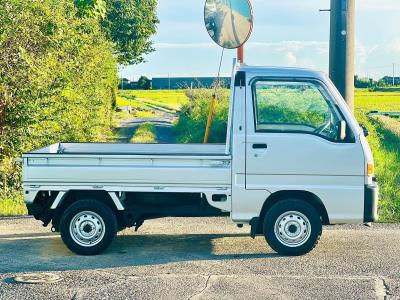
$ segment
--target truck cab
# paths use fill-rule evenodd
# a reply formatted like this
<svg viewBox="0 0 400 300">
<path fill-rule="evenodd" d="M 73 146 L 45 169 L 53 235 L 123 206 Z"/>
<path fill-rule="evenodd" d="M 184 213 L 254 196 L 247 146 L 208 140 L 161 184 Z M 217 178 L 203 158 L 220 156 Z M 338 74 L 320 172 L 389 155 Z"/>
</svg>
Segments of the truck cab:
<svg viewBox="0 0 400 300">
<path fill-rule="evenodd" d="M 120 229 L 133 226 L 137 228 L 147 219 L 169 216 L 182 217 L 229 216 L 236 224 L 250 224 L 250 236 L 263 235 L 274 250 L 283 255 L 299 255 L 307 253 L 315 247 L 322 233 L 322 225 L 373 222 L 377 220 L 378 189 L 374 176 L 373 156 L 363 132 L 336 88 L 324 73 L 306 69 L 267 67 L 253 67 L 242 64 L 234 64 L 232 77 L 226 145 L 165 145 L 75 144 L 59 143 L 24 154 L 24 193 L 29 212 L 46 225 L 52 222 L 52 229 L 60 232 L 65 244 L 73 251 L 80 254 L 97 254 L 106 248 Z"/>
</svg>

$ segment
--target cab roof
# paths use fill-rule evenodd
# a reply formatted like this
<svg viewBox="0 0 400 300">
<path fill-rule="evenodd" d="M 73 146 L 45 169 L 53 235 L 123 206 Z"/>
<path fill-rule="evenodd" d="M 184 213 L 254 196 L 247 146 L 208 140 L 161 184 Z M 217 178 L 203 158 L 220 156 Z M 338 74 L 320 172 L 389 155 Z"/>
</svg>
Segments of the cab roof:
<svg viewBox="0 0 400 300">
<path fill-rule="evenodd" d="M 250 66 L 243 64 L 241 64 L 238 69 L 238 71 L 243 71 L 249 74 L 254 74 L 254 76 L 261 75 L 259 76 L 274 77 L 294 77 L 324 79 L 328 76 L 323 72 L 305 68 L 284 67 L 264 66 Z"/>
</svg>

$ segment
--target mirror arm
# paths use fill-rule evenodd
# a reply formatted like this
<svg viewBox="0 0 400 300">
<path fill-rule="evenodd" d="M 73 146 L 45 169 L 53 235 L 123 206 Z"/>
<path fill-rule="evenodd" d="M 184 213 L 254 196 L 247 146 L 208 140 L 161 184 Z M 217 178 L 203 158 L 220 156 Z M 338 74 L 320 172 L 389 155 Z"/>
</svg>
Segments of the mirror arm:
<svg viewBox="0 0 400 300">
<path fill-rule="evenodd" d="M 340 121 L 340 139 L 341 141 L 345 141 L 347 136 L 346 134 L 347 132 L 347 124 L 345 120 L 341 120 L 343 121 Z"/>
<path fill-rule="evenodd" d="M 237 48 L 237 58 L 238 62 L 242 64 L 243 62 L 244 64 L 244 45 L 241 45 L 241 46 Z"/>
</svg>

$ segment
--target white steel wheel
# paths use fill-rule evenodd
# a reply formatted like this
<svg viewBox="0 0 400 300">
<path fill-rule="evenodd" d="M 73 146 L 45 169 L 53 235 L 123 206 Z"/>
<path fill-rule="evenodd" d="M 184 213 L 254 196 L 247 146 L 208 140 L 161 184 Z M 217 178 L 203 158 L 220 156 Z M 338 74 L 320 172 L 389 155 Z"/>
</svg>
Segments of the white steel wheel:
<svg viewBox="0 0 400 300">
<path fill-rule="evenodd" d="M 73 240 L 78 244 L 85 247 L 97 245 L 103 238 L 105 234 L 105 225 L 102 217 L 100 217 L 97 213 L 90 211 L 84 211 L 80 212 L 73 217 L 70 223 L 70 234 Z"/>
<path fill-rule="evenodd" d="M 279 241 L 283 244 L 289 247 L 297 247 L 302 245 L 309 239 L 311 232 L 311 228 L 310 223 L 307 217 L 303 214 L 299 212 L 295 211 L 289 211 L 291 212 L 286 212 L 280 215 L 276 221 L 274 226 L 275 234 Z"/>
<path fill-rule="evenodd" d="M 321 217 L 317 210 L 310 204 L 304 200 L 296 199 L 285 199 L 276 203 L 269 209 L 264 217 L 263 230 L 266 240 L 272 249 L 278 253 L 284 255 L 294 256 L 306 254 L 312 250 L 317 244 L 322 232 L 322 222 Z"/>
<path fill-rule="evenodd" d="M 99 254 L 109 246 L 112 242 L 117 233 L 118 225 L 115 213 L 113 209 L 102 202 L 98 200 L 93 200 L 80 200 L 71 204 L 62 214 L 59 227 L 62 239 L 68 248 L 75 253 L 83 255 L 92 255 Z"/>
</svg>

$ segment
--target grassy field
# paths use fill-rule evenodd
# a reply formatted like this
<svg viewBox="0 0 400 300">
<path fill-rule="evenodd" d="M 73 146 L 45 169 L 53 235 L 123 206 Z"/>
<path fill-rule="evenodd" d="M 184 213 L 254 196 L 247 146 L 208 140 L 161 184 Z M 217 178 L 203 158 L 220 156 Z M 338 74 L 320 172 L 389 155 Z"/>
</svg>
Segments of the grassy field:
<svg viewBox="0 0 400 300">
<path fill-rule="evenodd" d="M 184 90 L 159 90 L 161 91 L 153 90 L 148 91 L 136 90 L 130 91 L 120 91 L 120 95 L 117 99 L 117 106 L 123 106 L 130 105 L 135 110 L 143 111 L 148 110 L 152 108 L 160 108 L 165 109 L 171 111 L 177 111 L 181 109 L 182 105 L 186 104 L 189 100 Z"/>
<path fill-rule="evenodd" d="M 377 92 L 357 91 L 355 97 L 355 115 L 359 122 L 367 127 L 369 131 L 369 135 L 368 140 L 374 154 L 376 173 L 380 187 L 380 220 L 387 222 L 400 222 L 400 125 L 400 121 L 387 117 L 367 117 L 366 113 L 374 110 L 390 112 L 391 111 L 400 111 L 400 92 Z"/>
</svg>

